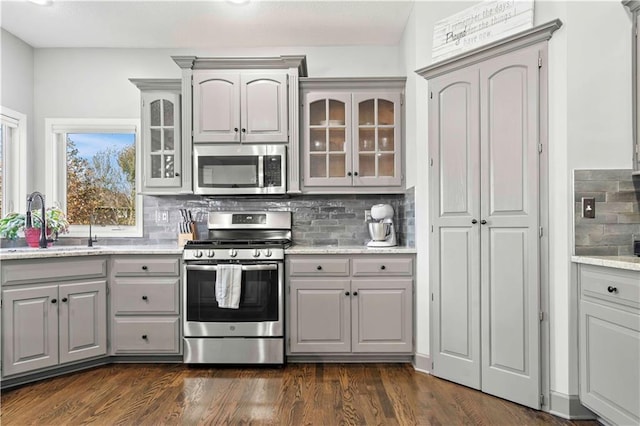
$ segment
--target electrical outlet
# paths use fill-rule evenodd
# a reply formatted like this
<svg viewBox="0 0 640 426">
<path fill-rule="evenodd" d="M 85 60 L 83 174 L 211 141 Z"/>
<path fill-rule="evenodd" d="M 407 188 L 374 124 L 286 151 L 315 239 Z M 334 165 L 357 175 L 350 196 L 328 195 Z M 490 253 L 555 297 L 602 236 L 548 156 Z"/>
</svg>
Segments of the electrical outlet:
<svg viewBox="0 0 640 426">
<path fill-rule="evenodd" d="M 583 197 L 582 200 L 582 217 L 585 218 L 595 218 L 595 210 L 596 206 L 594 197 Z"/>
<path fill-rule="evenodd" d="M 168 223 L 169 221 L 169 214 L 168 210 L 157 210 L 156 213 L 156 223 Z"/>
<path fill-rule="evenodd" d="M 365 210 L 365 222 L 369 222 L 373 219 L 371 219 L 371 214 L 370 210 Z"/>
</svg>

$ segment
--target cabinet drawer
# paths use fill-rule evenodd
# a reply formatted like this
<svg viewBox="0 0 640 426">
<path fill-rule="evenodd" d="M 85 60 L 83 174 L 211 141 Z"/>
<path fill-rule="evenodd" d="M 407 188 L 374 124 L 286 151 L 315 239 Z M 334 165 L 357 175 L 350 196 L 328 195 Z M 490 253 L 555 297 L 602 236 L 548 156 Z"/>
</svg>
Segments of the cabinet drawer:
<svg viewBox="0 0 640 426">
<path fill-rule="evenodd" d="M 115 276 L 179 276 L 180 272 L 180 259 L 175 257 L 166 258 L 160 257 L 134 257 L 132 258 L 115 258 L 113 261 L 113 272 Z"/>
<path fill-rule="evenodd" d="M 580 272 L 580 280 L 582 296 L 592 297 L 637 308 L 640 307 L 640 273 L 636 272 L 596 266 L 590 265 L 581 265 Z"/>
<path fill-rule="evenodd" d="M 369 256 L 365 258 L 355 258 L 352 260 L 353 264 L 353 276 L 383 276 L 387 275 L 410 276 L 413 274 L 413 259 L 410 257 L 373 257 Z"/>
<path fill-rule="evenodd" d="M 289 276 L 349 276 L 349 258 L 344 258 L 322 257 L 318 257 L 311 257 L 299 258 L 293 257 L 289 259 L 288 264 Z"/>
<path fill-rule="evenodd" d="M 25 260 L 21 260 L 14 262 L 7 261 L 2 263 L 2 285 L 9 285 L 36 282 L 40 283 L 65 280 L 63 281 L 81 279 L 105 277 L 107 268 L 106 265 L 106 259 L 101 257 L 94 257 L 90 258 L 66 258 L 58 260 L 43 260 L 39 259 Z"/>
<path fill-rule="evenodd" d="M 180 322 L 178 317 L 163 318 L 133 318 L 117 317 L 114 319 L 113 336 L 113 346 L 112 350 L 113 354 L 134 353 L 142 353 L 146 354 L 153 353 L 163 354 L 174 353 L 179 353 L 179 326 Z"/>
<path fill-rule="evenodd" d="M 112 299 L 113 314 L 118 315 L 143 314 L 164 314 L 177 315 L 179 312 L 179 278 L 157 279 L 150 281 L 146 279 L 135 279 L 137 278 L 125 279 L 121 278 L 115 280 L 112 289 Z"/>
</svg>

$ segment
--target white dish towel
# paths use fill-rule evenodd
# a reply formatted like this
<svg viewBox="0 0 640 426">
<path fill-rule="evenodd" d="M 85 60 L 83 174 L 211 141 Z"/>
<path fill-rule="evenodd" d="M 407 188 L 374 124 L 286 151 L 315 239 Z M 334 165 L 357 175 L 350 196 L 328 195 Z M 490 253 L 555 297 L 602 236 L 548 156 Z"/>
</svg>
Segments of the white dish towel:
<svg viewBox="0 0 640 426">
<path fill-rule="evenodd" d="M 216 298 L 219 308 L 238 309 L 240 300 L 241 293 L 242 265 L 230 264 L 229 265 L 217 264 L 217 270 L 215 287 Z"/>
</svg>

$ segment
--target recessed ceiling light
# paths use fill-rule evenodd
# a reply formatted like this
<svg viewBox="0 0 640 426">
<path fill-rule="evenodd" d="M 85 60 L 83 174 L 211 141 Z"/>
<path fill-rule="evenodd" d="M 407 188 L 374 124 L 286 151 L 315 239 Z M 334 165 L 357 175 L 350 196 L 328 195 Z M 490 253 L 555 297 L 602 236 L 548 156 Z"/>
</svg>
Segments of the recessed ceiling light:
<svg viewBox="0 0 640 426">
<path fill-rule="evenodd" d="M 53 0 L 28 0 L 32 3 L 43 6 L 49 6 L 53 4 Z"/>
<path fill-rule="evenodd" d="M 229 1 L 230 3 L 237 4 L 245 4 L 250 2 L 250 0 L 226 0 Z"/>
</svg>

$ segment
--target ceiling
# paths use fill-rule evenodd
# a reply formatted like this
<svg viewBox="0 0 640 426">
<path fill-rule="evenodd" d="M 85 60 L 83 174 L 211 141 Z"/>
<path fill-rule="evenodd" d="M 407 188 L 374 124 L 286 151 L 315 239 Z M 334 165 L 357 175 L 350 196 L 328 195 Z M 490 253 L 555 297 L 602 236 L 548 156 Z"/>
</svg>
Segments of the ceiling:
<svg viewBox="0 0 640 426">
<path fill-rule="evenodd" d="M 145 1 L 127 0 L 109 1 L 87 0 L 55 0 L 51 6 L 39 6 L 24 0 L 0 0 L 0 21 L 3 28 L 35 48 L 79 47 L 126 48 L 185 48 L 354 45 L 395 45 L 400 41 L 408 18 L 413 8 L 413 0 L 343 1 L 322 0 L 292 1 L 251 0 L 248 4 L 235 4 L 222 0 L 197 1 L 167 0 Z"/>
</svg>

